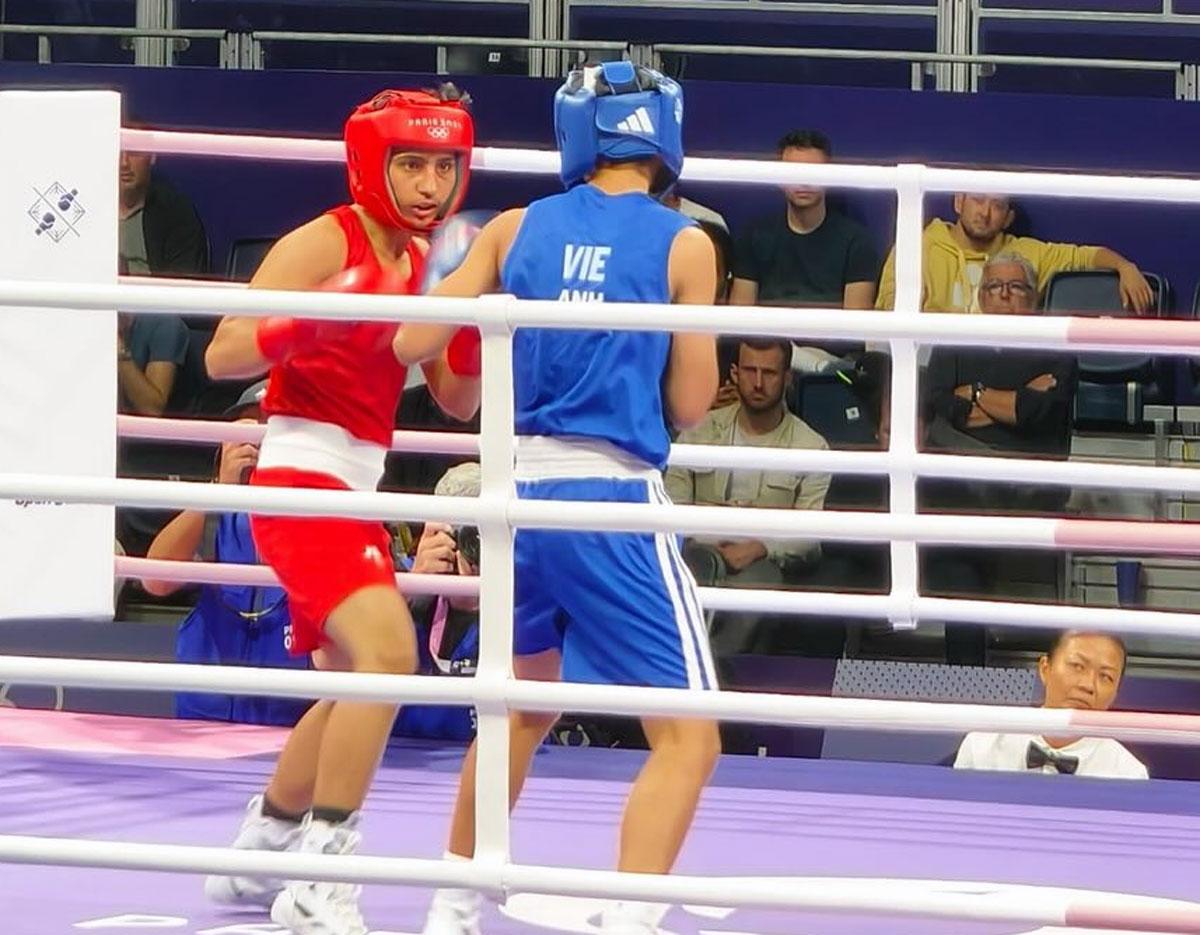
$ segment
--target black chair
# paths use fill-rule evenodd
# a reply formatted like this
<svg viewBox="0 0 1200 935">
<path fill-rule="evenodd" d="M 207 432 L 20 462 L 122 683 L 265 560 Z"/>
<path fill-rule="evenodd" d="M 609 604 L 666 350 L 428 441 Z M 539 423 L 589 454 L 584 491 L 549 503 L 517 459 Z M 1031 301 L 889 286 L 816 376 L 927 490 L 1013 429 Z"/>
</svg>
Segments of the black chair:
<svg viewBox="0 0 1200 935">
<path fill-rule="evenodd" d="M 1144 422 L 1144 408 L 1148 405 L 1168 405 L 1174 402 L 1174 367 L 1172 361 L 1143 354 L 1089 354 L 1078 355 L 1079 384 L 1076 396 L 1075 418 L 1077 422 L 1134 425 Z M 1052 277 L 1045 294 L 1043 308 L 1046 314 L 1067 314 L 1085 317 L 1133 317 L 1137 314 L 1122 307 L 1118 275 L 1113 271 L 1095 270 L 1059 273 Z M 1154 304 L 1146 314 L 1151 317 L 1163 317 L 1170 306 L 1171 289 L 1165 278 L 1152 274 L 1144 274 L 1154 293 Z"/>
<path fill-rule="evenodd" d="M 228 258 L 226 274 L 229 280 L 240 282 L 249 282 L 264 258 L 276 241 L 276 238 L 243 238 L 235 241 L 231 244 Z"/>
</svg>

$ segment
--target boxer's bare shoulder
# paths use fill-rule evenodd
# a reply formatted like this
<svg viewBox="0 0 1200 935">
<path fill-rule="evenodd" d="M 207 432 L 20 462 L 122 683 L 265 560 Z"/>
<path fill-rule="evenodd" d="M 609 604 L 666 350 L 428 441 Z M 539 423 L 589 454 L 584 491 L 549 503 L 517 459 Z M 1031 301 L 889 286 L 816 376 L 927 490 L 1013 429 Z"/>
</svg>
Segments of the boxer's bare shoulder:
<svg viewBox="0 0 1200 935">
<path fill-rule="evenodd" d="M 348 244 L 339 222 L 331 214 L 322 214 L 285 235 L 276 242 L 263 260 L 250 283 L 251 288 L 278 289 L 302 289 L 321 283 L 345 267 L 347 258 Z"/>
</svg>

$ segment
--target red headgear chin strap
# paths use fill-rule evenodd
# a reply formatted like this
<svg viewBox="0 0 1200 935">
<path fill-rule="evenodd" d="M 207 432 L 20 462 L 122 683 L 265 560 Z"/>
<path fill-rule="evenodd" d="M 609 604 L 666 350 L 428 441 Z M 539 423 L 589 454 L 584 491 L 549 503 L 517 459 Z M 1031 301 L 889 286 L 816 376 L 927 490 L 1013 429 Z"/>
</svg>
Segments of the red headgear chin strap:
<svg viewBox="0 0 1200 935">
<path fill-rule="evenodd" d="M 355 109 L 346 122 L 344 132 L 350 193 L 353 199 L 381 224 L 418 233 L 428 233 L 459 207 L 466 193 L 474 138 L 472 118 L 466 106 L 469 101 L 449 84 L 436 93 L 424 91 L 385 90 Z M 416 227 L 399 212 L 387 172 L 392 153 L 420 150 L 457 152 L 459 160 L 457 184 L 433 224 L 423 228 Z"/>
</svg>

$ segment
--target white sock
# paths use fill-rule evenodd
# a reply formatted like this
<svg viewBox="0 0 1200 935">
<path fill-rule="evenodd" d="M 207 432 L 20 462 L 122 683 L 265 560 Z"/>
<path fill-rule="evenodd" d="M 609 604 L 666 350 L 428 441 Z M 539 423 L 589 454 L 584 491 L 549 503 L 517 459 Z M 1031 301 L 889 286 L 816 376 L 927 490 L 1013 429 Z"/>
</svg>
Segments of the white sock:
<svg viewBox="0 0 1200 935">
<path fill-rule="evenodd" d="M 460 914 L 468 914 L 476 912 L 481 902 L 481 897 L 475 890 L 455 888 L 440 888 L 435 891 L 433 902 L 435 907 L 448 908 Z M 467 862 L 471 859 L 448 851 L 443 854 L 443 859 L 450 862 Z"/>
</svg>

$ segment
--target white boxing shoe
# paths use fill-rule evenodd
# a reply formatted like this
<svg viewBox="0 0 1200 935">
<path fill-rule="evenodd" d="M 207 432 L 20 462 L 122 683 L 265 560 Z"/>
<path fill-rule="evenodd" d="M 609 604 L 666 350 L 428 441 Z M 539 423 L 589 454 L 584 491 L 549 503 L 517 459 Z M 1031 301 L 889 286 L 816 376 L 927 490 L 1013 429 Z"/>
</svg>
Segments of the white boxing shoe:
<svg viewBox="0 0 1200 935">
<path fill-rule="evenodd" d="M 358 907 L 358 900 L 362 886 L 346 883 L 289 881 L 272 903 L 271 919 L 295 935 L 370 935 Z M 334 824 L 306 817 L 299 852 L 351 855 L 362 837 L 357 831 L 358 812 L 345 822 Z"/>
<path fill-rule="evenodd" d="M 436 892 L 421 935 L 481 935 L 480 918 L 481 896 L 473 890 L 449 889 L 441 889 Z"/>
<path fill-rule="evenodd" d="M 237 849 L 283 852 L 295 849 L 299 844 L 302 825 L 265 816 L 262 812 L 263 795 L 256 795 L 248 803 L 242 825 L 232 846 Z M 216 876 L 205 877 L 204 890 L 209 901 L 228 906 L 257 906 L 269 910 L 277 895 L 284 889 L 285 883 L 281 879 L 265 877 Z"/>
<path fill-rule="evenodd" d="M 659 930 L 658 925 L 669 909 L 669 905 L 635 902 L 615 902 L 605 909 L 601 916 L 600 931 L 603 935 L 655 935 Z"/>
</svg>

